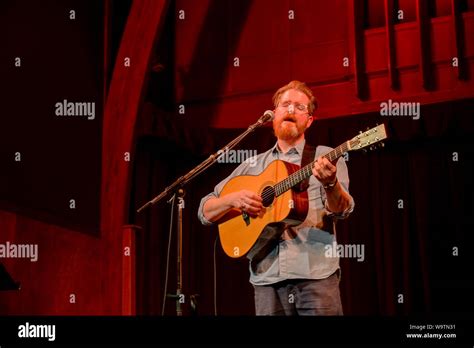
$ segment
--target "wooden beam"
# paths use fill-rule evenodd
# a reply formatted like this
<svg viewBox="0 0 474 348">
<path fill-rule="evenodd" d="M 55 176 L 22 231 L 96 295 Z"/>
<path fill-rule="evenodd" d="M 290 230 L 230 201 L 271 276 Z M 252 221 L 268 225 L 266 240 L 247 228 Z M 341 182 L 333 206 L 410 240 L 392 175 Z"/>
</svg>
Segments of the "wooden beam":
<svg viewBox="0 0 474 348">
<path fill-rule="evenodd" d="M 365 57 L 364 50 L 364 38 L 363 15 L 363 1 L 351 0 L 349 7 L 350 33 L 351 45 L 353 53 L 352 56 L 354 71 L 354 77 L 356 92 L 356 96 L 361 100 L 366 100 L 368 96 L 367 78 L 366 78 L 364 61 Z"/>
<path fill-rule="evenodd" d="M 399 90 L 400 87 L 399 84 L 398 72 L 396 68 L 396 52 L 394 32 L 394 19 L 395 13 L 394 0 L 385 0 L 385 11 L 386 33 L 386 39 L 387 61 L 389 79 L 392 90 Z"/>
<path fill-rule="evenodd" d="M 123 225 L 122 260 L 122 315 L 136 315 L 136 238 L 137 231 L 141 230 L 141 226 L 131 225 Z"/>
<path fill-rule="evenodd" d="M 457 75 L 459 80 L 467 80 L 467 76 L 466 65 L 464 59 L 464 52 L 465 38 L 463 24 L 462 15 L 459 6 L 459 1 L 455 0 L 451 0 L 451 14 L 453 30 L 454 44 L 455 50 L 453 59 L 455 56 L 458 60 Z"/>
<path fill-rule="evenodd" d="M 431 57 L 431 50 L 430 27 L 430 20 L 428 12 L 428 4 L 426 0 L 417 0 L 416 3 L 417 20 L 417 24 L 419 39 L 419 45 L 420 51 L 419 62 L 422 85 L 425 90 L 433 90 L 433 75 Z"/>
</svg>

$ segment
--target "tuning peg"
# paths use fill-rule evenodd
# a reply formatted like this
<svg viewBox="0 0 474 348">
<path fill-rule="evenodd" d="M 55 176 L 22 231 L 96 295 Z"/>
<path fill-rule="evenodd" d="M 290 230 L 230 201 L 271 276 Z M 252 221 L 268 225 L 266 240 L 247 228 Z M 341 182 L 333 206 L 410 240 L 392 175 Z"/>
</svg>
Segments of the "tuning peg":
<svg viewBox="0 0 474 348">
<path fill-rule="evenodd" d="M 385 143 L 381 142 L 380 145 L 382 148 L 385 146 Z"/>
</svg>

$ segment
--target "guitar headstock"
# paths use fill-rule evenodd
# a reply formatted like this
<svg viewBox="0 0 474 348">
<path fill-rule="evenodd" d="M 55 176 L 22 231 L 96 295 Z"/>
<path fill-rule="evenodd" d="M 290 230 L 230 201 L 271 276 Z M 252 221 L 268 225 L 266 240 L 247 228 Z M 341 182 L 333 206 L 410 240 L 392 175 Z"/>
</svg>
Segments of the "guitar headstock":
<svg viewBox="0 0 474 348">
<path fill-rule="evenodd" d="M 369 148 L 370 150 L 374 149 L 378 145 L 384 146 L 383 145 L 382 141 L 387 138 L 387 134 L 386 129 L 384 124 L 382 124 L 370 129 L 363 132 L 361 130 L 360 134 L 349 140 L 349 151 L 353 150 L 356 151 L 356 150 L 365 149 Z"/>
</svg>

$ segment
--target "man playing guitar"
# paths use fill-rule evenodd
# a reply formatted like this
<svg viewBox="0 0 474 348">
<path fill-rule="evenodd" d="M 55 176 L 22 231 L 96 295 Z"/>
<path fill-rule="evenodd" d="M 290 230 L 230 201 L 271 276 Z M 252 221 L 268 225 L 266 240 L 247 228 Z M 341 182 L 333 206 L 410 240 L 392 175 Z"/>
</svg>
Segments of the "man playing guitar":
<svg viewBox="0 0 474 348">
<path fill-rule="evenodd" d="M 322 156 L 332 149 L 321 145 L 316 147 L 314 156 L 310 161 L 316 160 L 307 187 L 307 198 L 308 210 L 306 219 L 296 226 L 278 225 L 280 236 L 277 242 L 273 244 L 265 251 L 265 255 L 257 257 L 250 252 L 250 279 L 255 291 L 255 306 L 257 315 L 343 315 L 339 289 L 340 273 L 338 256 L 328 257 L 324 254 L 328 245 L 332 246 L 336 243 L 335 220 L 347 217 L 354 210 L 354 201 L 348 190 L 349 184 L 348 171 L 344 160 L 340 158 L 332 162 Z M 217 185 L 214 191 L 203 198 L 197 215 L 202 223 L 208 225 L 219 222 L 222 217 L 232 209 L 238 209 L 252 217 L 256 217 L 265 209 L 260 195 L 253 191 L 244 189 L 220 196 L 223 187 L 230 179 L 243 175 L 259 175 L 273 160 L 282 160 L 293 164 L 300 165 L 306 149 L 305 131 L 310 127 L 314 120 L 313 114 L 318 107 L 312 92 L 303 82 L 293 81 L 278 90 L 273 97 L 274 111 L 273 129 L 277 139 L 276 144 L 269 150 L 258 155 L 256 161 L 241 163 L 231 175 Z"/>
</svg>

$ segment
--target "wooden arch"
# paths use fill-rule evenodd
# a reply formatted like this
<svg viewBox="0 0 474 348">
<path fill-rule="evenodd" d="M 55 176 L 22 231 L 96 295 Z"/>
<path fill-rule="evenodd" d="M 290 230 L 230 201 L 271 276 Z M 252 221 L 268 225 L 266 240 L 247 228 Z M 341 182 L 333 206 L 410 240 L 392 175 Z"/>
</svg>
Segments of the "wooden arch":
<svg viewBox="0 0 474 348">
<path fill-rule="evenodd" d="M 101 216 L 101 238 L 103 243 L 104 259 L 102 273 L 105 278 L 101 296 L 104 301 L 104 314 L 121 314 L 122 286 L 122 258 L 122 229 L 126 223 L 129 195 L 131 164 L 133 159 L 126 161 L 126 152 L 133 156 L 135 127 L 146 86 L 146 78 L 148 73 L 154 46 L 159 30 L 164 18 L 168 2 L 164 0 L 142 0 L 133 2 L 120 45 L 107 98 L 104 112 L 102 146 Z"/>
</svg>

